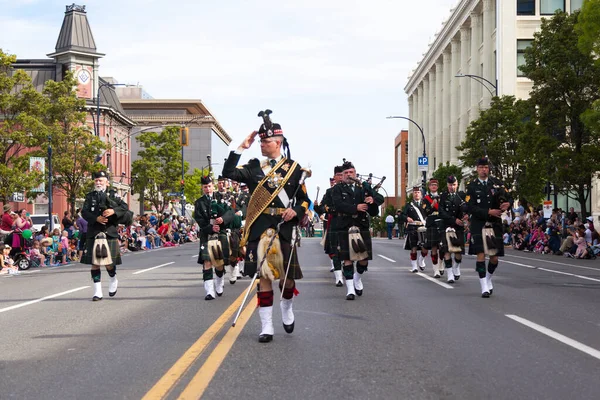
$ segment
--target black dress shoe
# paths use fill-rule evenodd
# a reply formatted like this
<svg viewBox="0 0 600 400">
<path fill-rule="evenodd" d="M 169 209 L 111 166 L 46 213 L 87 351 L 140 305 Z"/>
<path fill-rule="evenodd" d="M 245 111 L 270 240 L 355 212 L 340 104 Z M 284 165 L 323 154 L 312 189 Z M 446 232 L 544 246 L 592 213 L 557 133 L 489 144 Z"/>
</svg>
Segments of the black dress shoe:
<svg viewBox="0 0 600 400">
<path fill-rule="evenodd" d="M 340 287 L 344 286 L 343 282 L 342 281 L 338 281 L 336 284 L 336 287 Z"/>
<path fill-rule="evenodd" d="M 205 296 L 205 300 L 213 300 L 214 298 L 212 295 L 208 294 Z"/>
<path fill-rule="evenodd" d="M 291 323 L 293 324 L 288 325 L 284 324 L 283 325 L 284 329 L 286 333 L 292 333 L 294 331 L 295 321 Z"/>
<path fill-rule="evenodd" d="M 273 339 L 273 335 L 265 334 L 260 334 L 259 337 L 259 342 L 262 343 L 267 343 L 272 341 Z"/>
<path fill-rule="evenodd" d="M 455 281 L 458 281 L 460 279 L 460 275 L 455 275 Z"/>
<path fill-rule="evenodd" d="M 353 294 L 347 294 L 346 299 L 347 300 L 353 300 L 355 299 L 355 295 Z"/>
<path fill-rule="evenodd" d="M 117 291 L 113 292 L 109 292 L 109 296 L 111 297 L 114 297 L 116 295 Z"/>
<path fill-rule="evenodd" d="M 443 276 L 445 272 L 444 270 L 441 270 L 440 273 L 441 276 Z"/>
<path fill-rule="evenodd" d="M 426 270 L 425 269 L 425 267 L 419 266 L 419 269 L 422 271 Z"/>
<path fill-rule="evenodd" d="M 229 280 L 231 281 L 228 282 L 232 285 L 236 283 L 236 281 Z"/>
<path fill-rule="evenodd" d="M 433 277 L 437 279 L 441 278 L 440 277 L 440 274 L 435 274 Z"/>
<path fill-rule="evenodd" d="M 102 300 L 102 297 L 95 296 L 94 295 L 92 300 L 94 301 L 98 301 Z"/>
<path fill-rule="evenodd" d="M 492 295 L 493 293 L 493 289 L 489 289 L 489 294 Z"/>
<path fill-rule="evenodd" d="M 220 293 L 216 292 L 217 296 L 220 297 L 223 295 L 223 292 Z"/>
<path fill-rule="evenodd" d="M 356 295 L 361 296 L 362 296 L 363 292 L 363 290 L 355 289 Z"/>
<path fill-rule="evenodd" d="M 487 292 L 483 292 L 482 294 L 482 298 L 488 298 L 490 297 L 490 293 L 486 291 Z"/>
<path fill-rule="evenodd" d="M 452 280 L 448 280 L 447 282 L 448 284 L 452 284 L 456 281 Z"/>
</svg>

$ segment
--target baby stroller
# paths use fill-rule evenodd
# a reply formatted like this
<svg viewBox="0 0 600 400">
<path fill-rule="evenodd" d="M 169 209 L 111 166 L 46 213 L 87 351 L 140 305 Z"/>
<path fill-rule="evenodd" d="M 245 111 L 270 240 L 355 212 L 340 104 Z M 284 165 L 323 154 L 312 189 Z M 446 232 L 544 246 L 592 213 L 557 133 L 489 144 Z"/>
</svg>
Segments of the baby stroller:
<svg viewBox="0 0 600 400">
<path fill-rule="evenodd" d="M 6 237 L 5 243 L 11 246 L 10 256 L 14 261 L 14 265 L 18 267 L 21 270 L 28 270 L 31 266 L 31 261 L 27 251 L 32 245 L 32 239 L 25 239 L 21 231 L 15 231 Z"/>
</svg>

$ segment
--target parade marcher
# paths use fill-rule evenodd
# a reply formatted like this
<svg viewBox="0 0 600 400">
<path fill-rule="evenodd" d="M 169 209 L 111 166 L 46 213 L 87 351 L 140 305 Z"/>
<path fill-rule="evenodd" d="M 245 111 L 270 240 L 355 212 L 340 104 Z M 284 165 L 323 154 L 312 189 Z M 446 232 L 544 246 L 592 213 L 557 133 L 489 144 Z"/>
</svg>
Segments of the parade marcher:
<svg viewBox="0 0 600 400">
<path fill-rule="evenodd" d="M 115 196 L 115 191 L 108 191 L 108 176 L 106 171 L 100 171 L 93 174 L 94 184 L 94 190 L 86 194 L 84 204 L 81 211 L 81 215 L 88 223 L 86 239 L 86 251 L 81 262 L 85 264 L 91 264 L 91 274 L 94 285 L 93 301 L 101 300 L 103 296 L 101 282 L 101 265 L 95 265 L 94 260 L 98 264 L 98 258 L 108 259 L 102 249 L 110 254 L 111 263 L 103 263 L 110 278 L 108 290 L 110 298 L 117 294 L 118 281 L 116 274 L 116 266 L 122 264 L 118 239 L 117 227 L 128 212 L 128 205 L 120 198 Z M 95 246 L 97 237 L 105 235 L 108 248 Z M 98 249 L 102 254 L 94 253 Z"/>
<path fill-rule="evenodd" d="M 498 265 L 498 257 L 504 255 L 504 248 L 502 238 L 502 222 L 501 215 L 512 206 L 512 200 L 509 191 L 500 180 L 489 176 L 489 160 L 485 157 L 479 159 L 477 163 L 477 178 L 467 184 L 466 199 L 470 215 L 470 230 L 471 236 L 469 250 L 469 254 L 476 255 L 476 270 L 479 274 L 482 297 L 487 298 L 493 293 L 492 277 Z M 489 255 L 489 260 L 486 273 L 485 256 Z"/>
<path fill-rule="evenodd" d="M 372 260 L 372 248 L 369 227 L 369 215 L 374 216 L 378 214 L 378 206 L 372 193 L 366 193 L 362 186 L 355 186 L 358 181 L 353 163 L 345 160 L 342 166 L 343 176 L 343 182 L 334 186 L 332 192 L 333 205 L 337 214 L 335 230 L 337 234 L 337 243 L 338 257 L 343 263 L 343 275 L 346 280 L 347 293 L 346 300 L 355 300 L 355 295 L 362 296 L 364 288 L 361 275 L 368 270 L 368 260 Z M 354 261 L 357 261 L 356 272 L 354 268 Z"/>
<path fill-rule="evenodd" d="M 343 173 L 341 165 L 334 168 L 334 177 L 330 181 L 330 188 L 327 189 L 320 204 L 315 204 L 315 211 L 320 214 L 324 212 L 327 216 L 325 235 L 325 242 L 324 249 L 331 259 L 332 272 L 334 273 L 334 279 L 337 287 L 343 287 L 342 263 L 337 254 L 337 235 L 338 235 L 336 223 L 337 219 L 337 214 L 333 204 L 332 193 L 335 185 L 341 183 L 343 179 Z"/>
<path fill-rule="evenodd" d="M 298 261 L 295 242 L 298 223 L 307 211 L 310 203 L 302 179 L 305 175 L 299 164 L 289 158 L 289 146 L 279 124 L 273 123 L 263 117 L 265 121 L 257 132 L 253 132 L 247 136 L 237 150 L 230 153 L 222 172 L 223 176 L 248 185 L 251 195 L 248 205 L 241 246 L 246 246 L 244 273 L 253 277 L 260 265 L 258 294 L 258 301 L 261 324 L 259 342 L 265 343 L 273 340 L 274 330 L 272 317 L 274 295 L 271 282 L 278 280 L 282 296 L 280 304 L 284 330 L 288 333 L 293 333 L 295 321 L 292 307 L 293 297 L 297 293 L 295 282 L 303 277 Z M 242 152 L 251 146 L 259 134 L 262 155 L 267 158 L 261 161 L 255 158 L 249 160 L 247 164 L 237 167 Z M 285 146 L 287 155 L 281 153 Z M 269 242 L 273 244 L 267 253 Z M 266 262 L 260 263 L 264 257 Z"/>
<path fill-rule="evenodd" d="M 427 250 L 431 250 L 431 257 L 433 269 L 433 274 L 434 278 L 440 278 L 440 276 L 444 274 L 444 269 L 439 269 L 439 250 L 441 239 L 440 227 L 444 224 L 439 215 L 439 201 L 440 197 L 438 193 L 438 179 L 430 179 L 428 187 L 430 192 L 423 198 L 425 202 L 429 203 L 429 213 L 426 218 L 426 225 L 427 235 L 425 243 L 425 247 Z M 421 263 L 424 267 L 424 258 Z"/>
<path fill-rule="evenodd" d="M 230 276 L 229 280 L 230 284 L 235 284 L 238 278 L 241 278 L 239 263 L 243 260 L 243 248 L 240 247 L 241 233 L 242 223 L 245 217 L 246 202 L 242 196 L 238 183 L 234 181 L 231 186 L 230 206 L 231 206 L 234 213 L 234 216 L 227 228 L 228 238 L 229 236 L 230 251 L 229 270 Z"/>
<path fill-rule="evenodd" d="M 460 266 L 465 249 L 464 234 L 466 203 L 458 192 L 458 183 L 456 177 L 450 175 L 447 179 L 447 184 L 448 192 L 444 193 L 440 196 L 439 213 L 444 222 L 445 229 L 442 233 L 442 241 L 443 245 L 441 251 L 443 255 L 445 268 L 447 272 L 447 283 L 453 283 L 460 278 Z M 454 255 L 454 264 L 451 256 Z"/>
<path fill-rule="evenodd" d="M 208 176 L 201 178 L 203 195 L 195 201 L 195 206 L 194 217 L 200 229 L 200 247 L 198 263 L 203 265 L 203 276 L 204 288 L 206 292 L 205 300 L 212 300 L 223 294 L 224 288 L 224 266 L 229 263 L 229 244 L 227 238 L 226 227 L 233 219 L 234 215 L 229 206 L 225 203 L 220 202 L 216 200 L 212 179 Z"/>
<path fill-rule="evenodd" d="M 405 250 L 410 250 L 411 268 L 411 272 L 416 273 L 419 269 L 424 270 L 424 266 L 418 263 L 418 257 L 417 252 L 420 250 L 422 257 L 426 256 L 427 252 L 425 248 L 426 225 L 426 217 L 430 211 L 430 204 L 422 200 L 422 194 L 420 186 L 413 186 L 413 201 L 407 204 L 404 208 L 402 213 L 399 217 L 399 222 L 408 224 L 405 231 Z"/>
</svg>

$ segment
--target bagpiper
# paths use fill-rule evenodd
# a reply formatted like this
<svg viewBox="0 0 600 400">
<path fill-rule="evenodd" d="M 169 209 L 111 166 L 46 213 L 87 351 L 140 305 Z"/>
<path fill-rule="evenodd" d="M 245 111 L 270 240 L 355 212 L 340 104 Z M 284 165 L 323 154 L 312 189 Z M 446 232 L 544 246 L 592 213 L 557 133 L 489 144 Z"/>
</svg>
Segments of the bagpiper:
<svg viewBox="0 0 600 400">
<path fill-rule="evenodd" d="M 439 251 L 441 239 L 441 228 L 443 228 L 443 222 L 439 215 L 439 204 L 440 196 L 438 192 L 438 179 L 430 179 L 428 186 L 430 192 L 425 195 L 424 200 L 425 202 L 429 203 L 429 213 L 426 218 L 426 228 L 427 234 L 425 244 L 425 249 L 431 251 L 431 256 L 434 278 L 440 278 L 440 276 L 444 274 L 444 269 L 439 269 Z M 422 265 L 424 266 L 425 263 L 424 258 L 427 254 L 423 255 Z"/>
<path fill-rule="evenodd" d="M 466 199 L 470 215 L 470 239 L 469 254 L 476 255 L 476 270 L 479 274 L 482 297 L 488 299 L 493 292 L 492 276 L 498 265 L 498 257 L 504 255 L 504 249 L 502 237 L 502 213 L 512 207 L 512 198 L 509 191 L 505 186 L 503 182 L 489 175 L 489 162 L 486 156 L 477 161 L 477 178 L 467 184 Z M 487 255 L 489 259 L 486 272 L 485 258 Z"/>
<path fill-rule="evenodd" d="M 198 263 L 203 265 L 203 281 L 206 294 L 204 300 L 212 300 L 224 293 L 224 266 L 229 264 L 230 251 L 226 228 L 233 220 L 234 214 L 228 205 L 217 200 L 215 196 L 213 182 L 209 175 L 201 178 L 203 195 L 195 201 L 194 217 L 200 229 L 200 247 Z"/>
<path fill-rule="evenodd" d="M 418 257 L 417 252 L 420 251 L 420 256 L 424 258 L 428 254 L 425 248 L 426 228 L 426 218 L 431 209 L 429 203 L 422 200 L 421 186 L 415 186 L 412 188 L 413 196 L 413 200 L 406 204 L 402 212 L 399 217 L 399 223 L 407 224 L 405 232 L 405 243 L 404 250 L 410 250 L 411 267 L 410 271 L 414 273 L 419 272 L 419 269 L 424 270 L 425 267 L 418 262 Z"/>
<path fill-rule="evenodd" d="M 447 283 L 453 283 L 460 279 L 460 265 L 462 260 L 462 256 L 465 252 L 465 242 L 464 238 L 465 232 L 465 225 L 467 217 L 466 210 L 467 210 L 466 203 L 463 199 L 464 193 L 458 193 L 458 183 L 456 177 L 451 175 L 447 179 L 447 187 L 448 191 L 441 194 L 439 205 L 439 214 L 443 221 L 445 229 L 442 233 L 442 243 L 441 254 L 443 254 L 444 264 L 447 274 Z M 454 263 L 451 257 L 454 255 Z"/>
<path fill-rule="evenodd" d="M 245 274 L 253 276 L 260 265 L 260 281 L 258 291 L 258 300 L 261 329 L 258 341 L 264 343 L 273 341 L 274 330 L 272 317 L 274 297 L 272 282 L 277 280 L 282 293 L 281 308 L 284 331 L 292 334 L 295 324 L 295 318 L 292 307 L 294 294 L 297 294 L 295 282 L 303 277 L 296 251 L 297 225 L 307 211 L 310 203 L 303 180 L 308 172 L 302 170 L 299 164 L 290 158 L 288 143 L 279 124 L 271 123 L 268 117 L 271 110 L 259 113 L 264 121 L 259 130 L 248 135 L 236 151 L 232 151 L 225 162 L 222 175 L 231 179 L 248 185 L 251 195 L 248 206 L 241 246 L 246 245 Z M 250 148 L 258 134 L 262 155 L 266 158 L 261 161 L 253 157 L 246 165 L 237 166 L 243 151 Z M 282 151 L 285 146 L 287 153 L 285 157 Z"/>
</svg>

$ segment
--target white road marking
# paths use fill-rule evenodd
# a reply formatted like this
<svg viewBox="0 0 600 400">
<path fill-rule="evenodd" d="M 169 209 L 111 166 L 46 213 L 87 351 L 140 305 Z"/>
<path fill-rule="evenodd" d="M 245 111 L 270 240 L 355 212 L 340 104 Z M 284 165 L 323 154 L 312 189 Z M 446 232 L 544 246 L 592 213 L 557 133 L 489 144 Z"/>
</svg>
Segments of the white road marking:
<svg viewBox="0 0 600 400">
<path fill-rule="evenodd" d="M 393 263 L 397 262 L 396 261 L 392 259 L 382 255 L 378 254 L 378 256 L 384 259 Z"/>
<path fill-rule="evenodd" d="M 600 359 L 600 351 L 597 350 L 584 344 L 545 327 L 537 324 L 528 320 L 515 315 L 506 314 L 507 317 L 526 326 L 572 347 L 589 355 L 598 359 Z"/>
<path fill-rule="evenodd" d="M 446 283 L 442 282 L 439 280 L 429 276 L 423 273 L 419 272 L 415 274 L 418 275 L 439 285 L 447 289 L 453 289 L 454 287 Z"/>
<path fill-rule="evenodd" d="M 525 264 L 507 261 L 505 259 L 503 262 L 511 264 L 528 268 L 533 269 L 559 274 L 564 275 L 570 276 L 578 278 L 585 280 L 588 280 L 596 282 L 600 282 L 600 279 L 593 278 L 579 275 L 560 271 L 554 270 L 549 269 L 541 267 L 537 267 Z"/>
<path fill-rule="evenodd" d="M 44 301 L 50 299 L 58 297 L 78 291 L 89 288 L 91 286 L 83 286 L 78 288 L 59 293 L 52 295 L 40 298 L 40 299 L 33 300 L 18 304 L 8 307 L 0 309 L 0 313 L 12 310 L 26 306 Z"/>
<path fill-rule="evenodd" d="M 133 275 L 138 274 L 139 274 L 152 270 L 163 267 L 169 265 L 176 263 L 174 262 L 170 262 L 168 263 L 162 264 L 157 266 L 142 270 L 134 272 Z"/>
<path fill-rule="evenodd" d="M 506 254 L 504 255 L 507 257 L 511 257 L 523 259 L 532 260 L 542 261 L 545 263 L 550 263 L 560 265 L 577 268 L 592 270 L 596 271 L 600 271 L 600 269 L 598 268 L 589 267 L 576 265 L 567 263 L 562 263 L 554 261 L 546 260 L 533 259 L 531 258 L 521 256 L 517 256 Z"/>
</svg>

